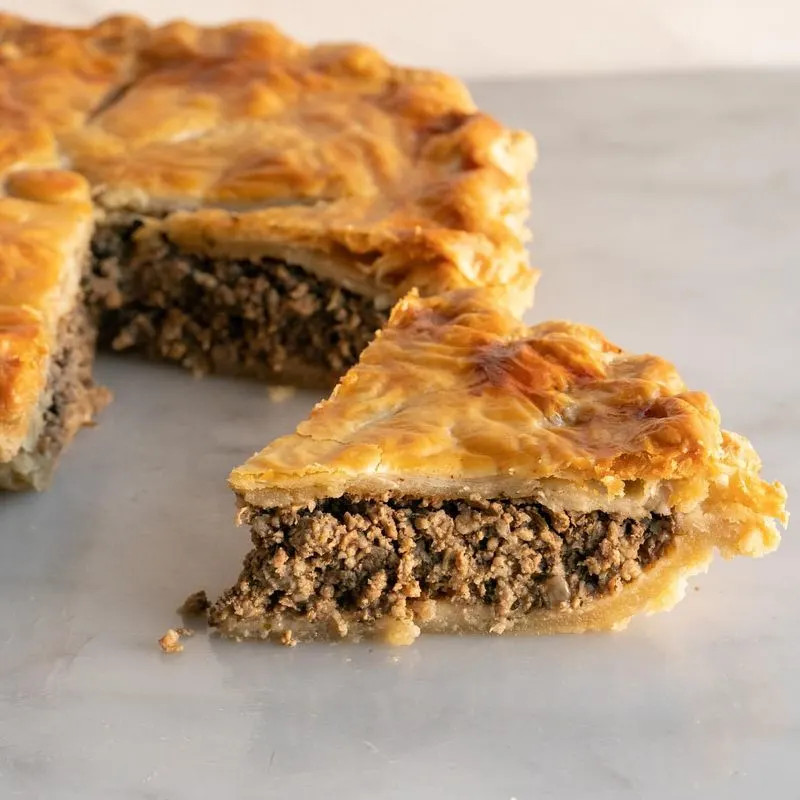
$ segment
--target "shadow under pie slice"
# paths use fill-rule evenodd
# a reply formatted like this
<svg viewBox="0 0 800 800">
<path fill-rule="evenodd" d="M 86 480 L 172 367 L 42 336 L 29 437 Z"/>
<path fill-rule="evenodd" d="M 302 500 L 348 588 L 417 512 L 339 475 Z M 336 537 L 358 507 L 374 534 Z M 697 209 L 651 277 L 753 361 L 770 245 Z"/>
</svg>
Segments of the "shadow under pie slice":
<svg viewBox="0 0 800 800">
<path fill-rule="evenodd" d="M 0 196 L 0 489 L 44 489 L 62 451 L 81 427 L 89 423 L 107 399 L 107 393 L 93 384 L 92 375 L 96 331 L 84 305 L 80 284 L 88 254 L 93 222 L 88 186 L 81 176 L 67 172 L 42 170 L 14 172 L 6 181 L 7 196 Z"/>
<path fill-rule="evenodd" d="M 238 581 L 211 609 L 210 622 L 228 637 L 357 638 L 374 635 L 396 643 L 410 643 L 419 632 L 552 633 L 623 628 L 633 615 L 668 609 L 682 597 L 687 577 L 706 568 L 714 554 L 760 556 L 778 547 L 776 522 L 787 523 L 784 487 L 760 479 L 760 461 L 745 438 L 720 429 L 718 412 L 705 394 L 688 390 L 673 366 L 656 356 L 627 353 L 587 326 L 551 321 L 528 328 L 501 307 L 490 290 L 465 290 L 427 299 L 412 292 L 394 307 L 388 324 L 335 389 L 292 434 L 278 439 L 230 474 L 230 483 L 239 498 L 239 520 L 250 524 L 253 545 Z"/>
</svg>

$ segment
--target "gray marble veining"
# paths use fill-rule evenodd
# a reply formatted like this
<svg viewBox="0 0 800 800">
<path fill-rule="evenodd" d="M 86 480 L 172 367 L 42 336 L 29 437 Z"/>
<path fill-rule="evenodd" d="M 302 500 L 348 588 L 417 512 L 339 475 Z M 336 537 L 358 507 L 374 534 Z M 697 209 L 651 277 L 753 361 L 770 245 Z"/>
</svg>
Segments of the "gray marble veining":
<svg viewBox="0 0 800 800">
<path fill-rule="evenodd" d="M 263 386 L 213 379 L 199 383 L 177 370 L 104 357 L 98 371 L 118 397 L 98 428 L 84 433 L 70 452 L 51 491 L 43 496 L 0 496 L 0 797 L 67 799 L 230 797 L 471 798 L 704 798 L 796 797 L 800 791 L 800 640 L 798 628 L 800 544 L 790 529 L 778 554 L 758 562 L 719 563 L 672 613 L 635 622 L 625 634 L 541 639 L 422 639 L 414 648 L 233 646 L 198 634 L 179 657 L 164 657 L 154 643 L 187 593 L 203 586 L 214 594 L 235 578 L 248 535 L 232 526 L 232 502 L 223 480 L 230 467 L 304 416 L 318 397 L 302 393 L 283 405 L 272 404 Z M 539 139 L 541 159 L 534 177 L 534 259 L 544 272 L 532 320 L 561 315 L 595 325 L 626 348 L 657 351 L 679 364 L 689 384 L 711 392 L 728 426 L 751 437 L 764 459 L 766 477 L 784 480 L 792 498 L 800 493 L 799 289 L 800 73 L 475 83 L 477 100 L 507 122 L 532 129 Z"/>
</svg>

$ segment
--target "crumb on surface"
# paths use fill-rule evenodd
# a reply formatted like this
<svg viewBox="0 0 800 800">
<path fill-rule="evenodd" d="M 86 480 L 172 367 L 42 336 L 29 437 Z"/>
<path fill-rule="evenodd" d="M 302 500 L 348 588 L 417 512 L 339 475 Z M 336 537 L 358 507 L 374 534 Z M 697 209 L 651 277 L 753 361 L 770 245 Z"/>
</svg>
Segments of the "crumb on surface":
<svg viewBox="0 0 800 800">
<path fill-rule="evenodd" d="M 178 610 L 178 613 L 187 616 L 199 616 L 205 614 L 210 607 L 210 603 L 205 590 L 199 590 L 189 595 Z"/>
<path fill-rule="evenodd" d="M 410 646 L 420 634 L 420 629 L 412 622 L 408 620 L 392 619 L 386 619 L 382 627 L 381 638 L 383 642 L 392 646 Z"/>
<path fill-rule="evenodd" d="M 280 643 L 285 646 L 290 647 L 296 646 L 297 642 L 291 630 L 284 630 L 281 634 L 280 639 Z"/>
<path fill-rule="evenodd" d="M 171 654 L 175 654 L 183 651 L 183 646 L 180 642 L 181 634 L 177 630 L 170 628 L 158 641 L 159 645 L 164 653 Z"/>
<path fill-rule="evenodd" d="M 193 629 L 185 627 L 179 627 L 174 630 L 180 637 L 184 637 L 189 638 L 195 635 L 195 631 Z"/>
<path fill-rule="evenodd" d="M 296 388 L 292 386 L 280 385 L 270 385 L 267 389 L 270 400 L 274 403 L 280 403 L 284 402 L 292 397 L 296 394 Z"/>
</svg>

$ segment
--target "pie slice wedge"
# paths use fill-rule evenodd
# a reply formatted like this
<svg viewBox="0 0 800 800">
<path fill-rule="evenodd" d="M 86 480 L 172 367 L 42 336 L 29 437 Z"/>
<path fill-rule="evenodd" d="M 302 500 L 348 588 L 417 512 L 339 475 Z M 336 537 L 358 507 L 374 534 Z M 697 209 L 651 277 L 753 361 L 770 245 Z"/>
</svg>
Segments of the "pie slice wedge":
<svg viewBox="0 0 800 800">
<path fill-rule="evenodd" d="M 107 400 L 107 393 L 91 381 L 96 331 L 82 301 L 81 278 L 88 256 L 93 223 L 88 184 L 81 176 L 68 172 L 41 170 L 12 172 L 6 183 L 7 195 L 0 197 L 0 489 L 45 489 L 61 451 Z"/>
<path fill-rule="evenodd" d="M 211 609 L 210 621 L 223 635 L 291 640 L 376 637 L 407 644 L 420 632 L 554 633 L 623 628 L 633 615 L 669 609 L 683 596 L 687 577 L 706 568 L 714 554 L 760 556 L 778 547 L 777 522 L 787 524 L 784 487 L 761 480 L 759 459 L 747 439 L 720 429 L 718 412 L 704 393 L 687 390 L 674 367 L 657 356 L 628 354 L 588 326 L 549 321 L 529 328 L 508 313 L 489 290 L 463 290 L 428 299 L 411 292 L 392 311 L 390 322 L 333 391 L 293 433 L 278 439 L 231 473 L 230 483 L 239 500 L 239 521 L 250 524 L 253 545 L 238 581 Z"/>
</svg>

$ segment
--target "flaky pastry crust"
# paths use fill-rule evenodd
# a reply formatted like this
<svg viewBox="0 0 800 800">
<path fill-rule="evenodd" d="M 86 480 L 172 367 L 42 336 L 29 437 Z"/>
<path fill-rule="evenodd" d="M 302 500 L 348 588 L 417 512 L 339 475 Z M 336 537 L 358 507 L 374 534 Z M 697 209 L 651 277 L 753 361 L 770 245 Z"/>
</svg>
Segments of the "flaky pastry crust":
<svg viewBox="0 0 800 800">
<path fill-rule="evenodd" d="M 10 122 L 0 134 L 0 171 L 31 163 L 66 165 L 89 178 L 99 207 L 109 212 L 125 209 L 157 214 L 178 209 L 206 209 L 153 225 L 191 252 L 235 252 L 246 258 L 284 257 L 391 302 L 414 285 L 424 293 L 478 285 L 506 286 L 514 309 L 521 310 L 530 302 L 537 272 L 528 267 L 524 246 L 529 199 L 527 177 L 535 158 L 534 142 L 526 132 L 508 130 L 477 109 L 462 83 L 442 74 L 393 66 L 373 49 L 359 45 L 301 45 L 267 24 L 249 22 L 208 29 L 177 21 L 154 29 L 132 17 L 116 17 L 86 29 L 65 29 L 33 24 L 5 14 L 0 20 L 0 110 Z"/>
<path fill-rule="evenodd" d="M 718 412 L 705 394 L 687 390 L 674 367 L 658 356 L 629 354 L 589 327 L 563 322 L 547 322 L 529 328 L 504 311 L 489 290 L 466 290 L 430 299 L 412 292 L 394 308 L 389 323 L 336 388 L 292 434 L 278 439 L 231 474 L 231 487 L 249 504 L 265 507 L 306 503 L 322 497 L 391 493 L 414 496 L 547 498 L 548 504 L 574 510 L 601 509 L 636 516 L 646 513 L 692 512 L 718 484 L 761 513 L 782 518 L 783 489 L 758 479 L 759 462 L 746 441 L 720 430 Z"/>
</svg>

